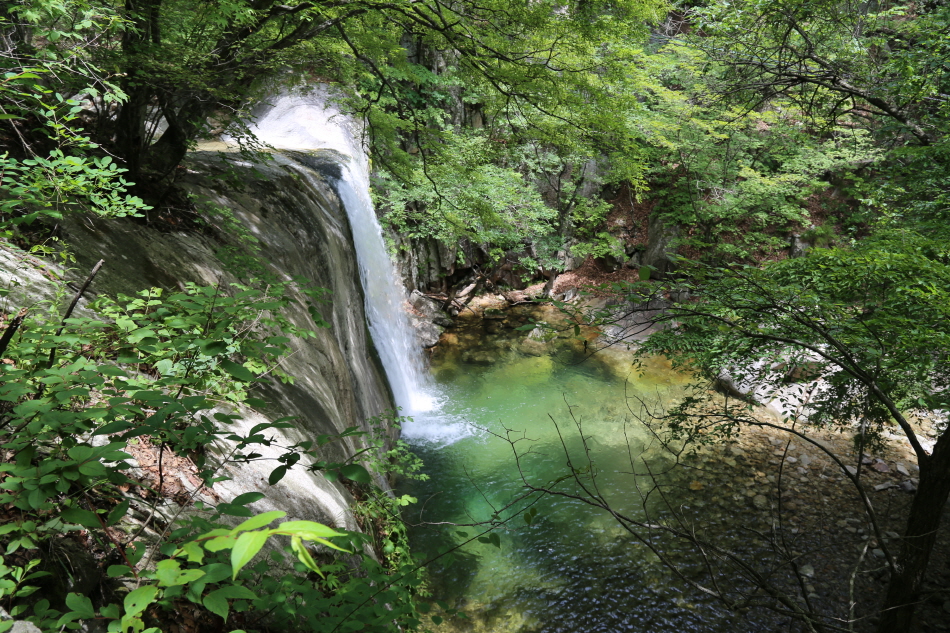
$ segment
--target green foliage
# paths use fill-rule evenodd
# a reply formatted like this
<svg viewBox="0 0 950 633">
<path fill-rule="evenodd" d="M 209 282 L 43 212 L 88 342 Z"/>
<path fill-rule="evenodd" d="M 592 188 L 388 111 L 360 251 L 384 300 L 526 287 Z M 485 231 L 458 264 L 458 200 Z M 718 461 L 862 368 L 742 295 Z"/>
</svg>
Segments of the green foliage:
<svg viewBox="0 0 950 633">
<path fill-rule="evenodd" d="M 368 423 L 372 431 L 367 439 L 370 447 L 368 462 L 375 472 L 387 473 L 398 478 L 404 478 L 424 481 L 428 479 L 428 475 L 420 472 L 423 467 L 422 461 L 413 453 L 406 442 L 400 439 L 391 440 L 392 435 L 398 435 L 407 418 L 398 415 L 396 411 L 390 410 L 377 417 L 369 418 Z"/>
<path fill-rule="evenodd" d="M 676 244 L 688 247 L 706 257 L 741 260 L 787 248 L 789 232 L 810 226 L 808 197 L 830 188 L 829 175 L 842 180 L 857 166 L 867 166 L 882 156 L 866 131 L 826 122 L 822 135 L 804 123 L 810 117 L 791 100 L 776 98 L 754 110 L 724 102 L 715 91 L 724 71 L 720 67 L 712 66 L 702 53 L 682 42 L 674 42 L 652 57 L 653 72 L 659 81 L 651 97 L 655 119 L 647 136 L 652 149 L 652 199 L 658 202 L 656 210 L 669 225 L 683 227 Z"/>
<path fill-rule="evenodd" d="M 824 223 L 807 230 L 802 235 L 804 241 L 817 247 L 823 248 L 831 245 L 835 238 L 835 233 L 834 226 L 829 223 Z"/>
<path fill-rule="evenodd" d="M 709 88 L 732 103 L 759 110 L 780 103 L 790 103 L 811 137 L 841 136 L 840 128 L 864 131 L 877 145 L 875 169 L 853 180 L 853 193 L 863 204 L 861 222 L 875 225 L 880 217 L 887 218 L 895 228 L 912 224 L 924 232 L 941 231 L 947 226 L 947 163 L 948 102 L 946 95 L 950 73 L 945 63 L 950 45 L 947 33 L 950 10 L 944 3 L 898 3 L 869 7 L 837 2 L 786 0 L 776 3 L 743 0 L 739 2 L 711 2 L 690 12 L 704 36 L 689 41 L 721 70 Z"/>
<path fill-rule="evenodd" d="M 640 128 L 628 122 L 627 113 L 643 111 L 638 94 L 646 80 L 640 69 L 640 45 L 644 42 L 643 17 L 659 7 L 632 3 L 607 7 L 595 17 L 590 6 L 547 6 L 535 3 L 530 8 L 500 6 L 485 39 L 501 51 L 515 42 L 531 52 L 505 52 L 506 59 L 490 64 L 477 63 L 466 52 L 443 53 L 444 43 L 432 41 L 432 52 L 448 62 L 426 84 L 411 87 L 434 96 L 426 102 L 427 112 L 402 128 L 396 121 L 411 115 L 394 94 L 388 111 L 379 112 L 376 99 L 389 90 L 385 85 L 363 92 L 362 110 L 366 111 L 385 178 L 384 187 L 389 222 L 402 233 L 414 237 L 434 237 L 453 247 L 461 237 L 481 246 L 498 260 L 505 251 L 516 251 L 526 269 L 560 267 L 559 255 L 578 227 L 582 239 L 603 248 L 598 222 L 607 209 L 585 198 L 605 183 L 632 182 L 634 189 L 641 189 L 645 170 Z M 428 93 L 425 87 L 436 82 L 440 89 Z M 539 58 L 543 51 L 545 63 L 524 63 Z M 505 29 L 520 33 L 515 41 Z"/>
<path fill-rule="evenodd" d="M 149 0 L 133 7 L 94 0 L 32 1 L 15 11 L 17 20 L 60 41 L 64 23 L 82 24 L 81 34 L 99 25 L 110 36 L 86 41 L 81 58 L 118 75 L 129 104 L 120 106 L 113 124 L 104 124 L 104 139 L 116 132 L 115 147 L 133 170 L 133 176 L 167 178 L 191 143 L 218 123 L 242 128 L 242 104 L 274 88 L 274 81 L 292 83 L 315 77 L 351 91 L 353 108 L 365 113 L 380 157 L 393 164 L 406 163 L 411 144 L 426 151 L 438 143 L 449 105 L 462 103 L 482 107 L 491 118 L 501 113 L 516 118 L 529 111 L 548 117 L 548 127 L 570 128 L 574 112 L 607 121 L 603 112 L 589 106 L 586 98 L 623 74 L 614 59 L 624 55 L 630 38 L 645 35 L 644 23 L 662 10 L 662 3 L 646 0 L 559 3 L 548 0 L 522 5 L 499 2 L 452 4 L 407 1 L 346 4 L 236 0 L 211 5 L 191 0 Z M 49 38 L 36 48 L 60 53 L 63 48 Z M 169 125 L 167 134 L 157 134 L 155 124 L 162 115 Z"/>
<path fill-rule="evenodd" d="M 287 336 L 263 334 L 277 326 L 285 333 L 307 336 L 311 333 L 297 329 L 278 313 L 287 301 L 279 296 L 245 288 L 228 297 L 218 288 L 190 286 L 163 299 L 161 289 L 144 290 L 138 298 L 121 297 L 121 303 L 102 298 L 93 305 L 108 321 L 86 318 L 69 318 L 64 327 L 34 318 L 25 322 L 6 353 L 0 398 L 6 404 L 0 438 L 4 450 L 16 455 L 15 461 L 0 466 L 5 476 L 0 500 L 47 523 L 8 530 L 11 535 L 61 527 L 57 514 L 88 527 L 100 527 L 99 516 L 80 507 L 81 499 L 71 496 L 68 491 L 96 486 L 105 481 L 117 486 L 129 482 L 121 472 L 127 468 L 124 444 L 145 434 L 175 451 L 199 451 L 220 436 L 238 442 L 237 454 L 271 425 L 255 430 L 251 438 L 236 437 L 225 428 L 235 416 L 213 409 L 220 405 L 247 402 L 247 386 L 266 370 L 289 381 L 275 362 L 289 350 Z M 216 468 L 209 465 L 199 472 L 206 485 L 211 484 Z M 16 550 L 18 541 L 12 541 L 7 552 Z M 113 524 L 122 517 L 108 517 Z"/>
<path fill-rule="evenodd" d="M 2 218 L 13 224 L 30 223 L 41 217 L 60 219 L 65 210 L 91 210 L 113 217 L 138 216 L 145 207 L 141 200 L 126 193 L 128 185 L 121 176 L 125 170 L 118 167 L 109 157 L 97 158 L 64 155 L 58 148 L 44 158 L 39 156 L 19 161 L 6 154 L 0 157 L 0 180 L 6 200 L 0 203 Z"/>
<path fill-rule="evenodd" d="M 556 212 L 544 204 L 537 189 L 529 184 L 514 166 L 505 166 L 508 153 L 503 145 L 481 133 L 454 134 L 446 132 L 444 146 L 437 157 L 419 166 L 407 182 L 389 181 L 388 186 L 386 222 L 397 232 L 408 237 L 433 237 L 447 244 L 456 244 L 461 238 L 487 246 L 497 252 L 521 247 L 525 241 L 541 241 L 553 232 Z"/>
<path fill-rule="evenodd" d="M 580 199 L 572 210 L 572 222 L 574 229 L 574 236 L 578 239 L 578 243 L 571 247 L 571 256 L 578 258 L 585 258 L 589 256 L 596 258 L 611 256 L 622 259 L 625 255 L 623 243 L 616 237 L 604 229 L 607 216 L 611 209 L 610 205 L 602 200 L 596 200 Z"/>
<path fill-rule="evenodd" d="M 400 625 L 414 629 L 418 624 L 412 602 L 405 593 L 418 583 L 418 577 L 410 574 L 396 581 L 368 556 L 362 558 L 362 577 L 349 574 L 341 564 L 319 565 L 311 550 L 314 543 L 341 552 L 349 551 L 330 538 L 353 547 L 363 541 L 363 535 L 338 531 L 311 521 L 286 521 L 271 529 L 265 526 L 284 516 L 284 512 L 274 511 L 255 516 L 233 528 L 218 527 L 187 539 L 178 548 L 172 539 L 161 548 L 169 556 L 156 564 L 154 570 L 140 572 L 137 576 L 143 585 L 128 593 L 121 604 L 111 604 L 96 609 L 88 599 L 78 594 L 70 594 L 66 601 L 68 610 L 56 621 L 56 626 L 76 629 L 80 621 L 94 618 L 107 620 L 109 631 L 144 631 L 147 610 L 153 604 L 172 609 L 177 601 L 186 600 L 200 605 L 226 622 L 232 614 L 268 614 L 267 628 L 319 631 L 351 630 L 392 631 Z M 291 559 L 275 548 L 266 559 L 258 555 L 273 537 L 289 537 Z M 205 520 L 192 520 L 189 526 L 175 531 L 209 527 Z M 373 590 L 373 583 L 386 583 L 382 589 Z M 386 604 L 376 604 L 375 599 L 386 600 Z M 311 580 L 306 572 L 314 572 Z M 146 630 L 159 631 L 156 626 Z"/>
<path fill-rule="evenodd" d="M 94 125 L 94 137 L 125 163 L 73 164 L 82 158 L 64 154 L 65 163 L 45 165 L 47 182 L 58 165 L 83 175 L 68 192 L 80 203 L 90 190 L 100 196 L 91 202 L 116 213 L 135 213 L 136 199 L 126 198 L 121 174 L 126 168 L 143 191 L 173 175 L 186 150 L 211 128 L 228 127 L 230 136 L 249 141 L 243 105 L 285 83 L 301 83 L 315 77 L 340 87 L 349 108 L 365 117 L 375 159 L 388 177 L 392 224 L 412 236 L 431 236 L 453 245 L 462 237 L 481 244 L 497 260 L 504 250 L 518 250 L 526 269 L 555 266 L 576 218 L 599 245 L 592 218 L 600 215 L 593 205 L 584 205 L 577 192 L 601 182 L 642 181 L 641 132 L 615 113 L 640 109 L 636 88 L 644 78 L 635 71 L 639 45 L 646 35 L 645 23 L 664 9 L 662 3 L 646 0 L 614 2 L 536 2 L 523 6 L 500 2 L 456 4 L 406 2 L 324 6 L 311 3 L 237 0 L 211 5 L 190 0 L 149 0 L 134 9 L 94 0 L 32 1 L 11 9 L 6 18 L 23 32 L 21 60 L 47 59 L 86 70 L 87 83 L 50 78 L 51 88 L 69 96 L 61 130 L 79 135 L 79 114 Z M 59 214 L 64 203 L 31 184 L 18 194 L 26 200 L 53 201 L 49 215 Z M 49 109 L 34 102 L 22 107 L 31 116 Z M 116 85 L 100 77 L 99 67 L 118 79 Z M 20 158 L 7 171 L 23 167 Z M 161 118 L 169 129 L 159 134 Z"/>
<path fill-rule="evenodd" d="M 277 363 L 289 352 L 292 339 L 314 336 L 281 316 L 295 282 L 267 285 L 267 291 L 236 285 L 229 289 L 189 285 L 181 292 L 144 291 L 136 297 L 100 298 L 92 306 L 100 316 L 71 318 L 60 324 L 53 318 L 29 317 L 4 349 L 0 373 L 0 448 L 6 458 L 0 466 L 0 504 L 17 509 L 17 518 L 0 528 L 4 559 L 0 569 L 0 601 L 14 616 L 31 620 L 43 630 L 76 630 L 93 618 L 104 621 L 111 632 L 157 631 L 186 600 L 235 625 L 256 621 L 255 628 L 318 631 L 357 630 L 380 631 L 411 630 L 419 625 L 413 595 L 421 582 L 421 571 L 411 563 L 395 509 L 412 499 L 391 499 L 373 488 L 370 473 L 353 457 L 342 464 L 313 461 L 327 443 L 363 434 L 357 429 L 281 447 L 271 431 L 294 426 L 288 417 L 258 424 L 243 435 L 232 429 L 242 410 L 267 404 L 249 394 L 251 386 L 265 374 L 291 381 Z M 278 446 L 281 450 L 272 484 L 306 455 L 312 458 L 310 468 L 345 477 L 370 496 L 368 529 L 381 517 L 390 525 L 392 552 L 401 554 L 383 566 L 363 551 L 374 536 L 337 530 L 309 521 L 290 521 L 269 527 L 283 512 L 256 514 L 247 506 L 265 497 L 253 491 L 211 508 L 188 497 L 189 512 L 166 526 L 149 555 L 140 537 L 147 526 L 128 522 L 131 505 L 143 503 L 122 491 L 143 484 L 130 477 L 128 446 L 147 439 L 170 455 L 190 455 L 204 487 L 222 479 L 222 466 L 263 458 L 254 447 Z M 34 556 L 82 529 L 109 561 L 107 575 L 133 587 L 124 595 L 106 592 L 102 603 L 77 594 L 36 593 L 49 573 L 36 571 L 41 559 L 13 565 L 10 556 Z M 151 514 L 163 503 L 162 491 L 150 491 Z M 222 455 L 209 454 L 206 447 L 223 442 L 231 447 Z M 397 445 L 390 454 L 380 454 L 380 465 L 405 452 Z M 245 519 L 236 526 L 223 523 L 228 516 Z M 363 451 L 376 456 L 379 447 L 372 444 Z M 349 560 L 332 558 L 331 552 L 345 553 Z M 408 463 L 406 472 L 418 470 L 418 463 Z"/>
<path fill-rule="evenodd" d="M 873 433 L 895 424 L 906 434 L 905 411 L 918 410 L 928 416 L 950 405 L 948 352 L 950 335 L 939 325 L 950 315 L 950 274 L 945 243 L 902 230 L 866 239 L 851 248 L 814 249 L 804 257 L 771 263 L 761 268 L 746 267 L 733 270 L 693 268 L 695 281 L 688 286 L 700 303 L 675 305 L 667 317 L 681 324 L 650 337 L 642 353 L 663 353 L 673 358 L 677 366 L 701 370 L 707 378 L 729 375 L 738 383 L 754 384 L 773 394 L 796 376 L 797 399 L 808 401 L 808 424 L 862 428 Z M 678 420 L 682 424 L 707 424 L 714 415 L 696 415 L 706 397 L 701 394 L 680 406 Z M 720 417 L 724 430 L 747 418 L 741 402 L 735 414 Z M 786 414 L 793 423 L 804 412 L 791 403 Z"/>
<path fill-rule="evenodd" d="M 0 184 L 0 230 L 12 235 L 11 224 L 27 224 L 41 217 L 60 219 L 65 212 L 83 210 L 113 216 L 137 215 L 147 208 L 141 200 L 128 194 L 129 184 L 121 177 L 126 171 L 100 150 L 83 129 L 83 98 L 97 101 L 105 108 L 119 103 L 126 97 L 115 85 L 103 78 L 98 68 L 90 63 L 85 52 L 89 38 L 107 38 L 115 34 L 122 23 L 108 7 L 92 7 L 85 3 L 37 1 L 11 5 L 0 11 L 0 28 L 9 35 L 10 50 L 0 61 Z M 36 48 L 33 41 L 44 41 L 45 45 Z"/>
<path fill-rule="evenodd" d="M 59 219 L 67 211 L 92 211 L 101 215 L 118 216 L 138 215 L 147 208 L 141 200 L 128 194 L 129 184 L 121 177 L 126 170 L 118 166 L 109 156 L 97 157 L 89 154 L 98 147 L 73 126 L 78 122 L 82 104 L 74 99 L 67 99 L 44 86 L 44 75 L 50 75 L 57 69 L 50 63 L 45 67 L 32 67 L 7 71 L 0 82 L 1 118 L 13 126 L 24 120 L 40 126 L 53 148 L 44 155 L 33 152 L 25 158 L 17 158 L 6 151 L 0 155 L 0 226 L 10 236 L 10 225 L 28 224 L 41 217 Z"/>
</svg>

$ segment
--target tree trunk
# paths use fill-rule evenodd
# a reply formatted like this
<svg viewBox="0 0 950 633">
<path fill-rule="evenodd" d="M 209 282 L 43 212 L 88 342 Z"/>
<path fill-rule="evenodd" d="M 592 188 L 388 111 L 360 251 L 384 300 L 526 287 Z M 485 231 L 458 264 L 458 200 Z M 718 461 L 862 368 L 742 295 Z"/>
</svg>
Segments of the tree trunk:
<svg viewBox="0 0 950 633">
<path fill-rule="evenodd" d="M 183 105 L 176 108 L 169 98 L 161 95 L 162 113 L 169 125 L 160 138 L 146 150 L 147 156 L 147 168 L 157 180 L 162 180 L 181 163 L 187 152 L 191 141 L 197 136 L 212 108 L 207 102 L 202 102 L 196 99 L 190 99 Z"/>
<path fill-rule="evenodd" d="M 145 142 L 148 103 L 152 95 L 152 91 L 146 86 L 135 86 L 134 81 L 126 81 L 124 87 L 128 100 L 122 104 L 117 116 L 115 126 L 116 150 L 119 156 L 123 159 L 131 181 L 137 184 L 140 180 Z"/>
<path fill-rule="evenodd" d="M 147 72 L 142 72 L 140 67 L 149 56 L 149 47 L 161 42 L 159 23 L 162 0 L 125 0 L 125 12 L 132 22 L 123 32 L 122 47 L 126 65 L 122 87 L 128 98 L 118 112 L 116 122 L 116 149 L 129 172 L 129 178 L 134 182 L 140 182 L 146 143 L 147 108 L 155 92 Z"/>
<path fill-rule="evenodd" d="M 950 494 L 950 441 L 945 433 L 938 441 L 931 456 L 920 464 L 920 475 L 919 486 L 912 503 L 897 563 L 897 573 L 892 573 L 878 626 L 877 633 L 911 633 L 913 616 L 936 537 L 944 507 Z"/>
</svg>

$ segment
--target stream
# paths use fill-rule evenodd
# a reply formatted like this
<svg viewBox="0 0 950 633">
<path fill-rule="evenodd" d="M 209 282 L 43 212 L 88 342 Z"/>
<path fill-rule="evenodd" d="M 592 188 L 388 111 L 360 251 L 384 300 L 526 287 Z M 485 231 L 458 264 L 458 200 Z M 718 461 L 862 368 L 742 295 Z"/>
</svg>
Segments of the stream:
<svg viewBox="0 0 950 633">
<path fill-rule="evenodd" d="M 525 507 L 524 501 L 504 510 L 523 490 L 522 474 L 532 483 L 543 484 L 570 473 L 567 454 L 577 470 L 587 468 L 589 453 L 600 491 L 616 509 L 640 517 L 663 512 L 658 499 L 647 495 L 658 483 L 671 495 L 690 493 L 678 470 L 667 471 L 673 460 L 637 420 L 641 400 L 662 407 L 681 394 L 686 378 L 673 372 L 664 361 L 654 360 L 635 372 L 629 353 L 613 349 L 585 359 L 583 339 L 565 336 L 549 340 L 514 329 L 533 318 L 549 317 L 532 307 L 513 308 L 498 320 L 471 318 L 444 335 L 431 360 L 432 377 L 441 405 L 433 412 L 416 414 L 404 428 L 404 437 L 424 463 L 428 481 L 404 482 L 399 489 L 420 499 L 403 517 L 410 523 L 413 552 L 422 560 L 477 537 L 485 528 L 424 525 L 428 522 L 478 523 L 496 515 L 503 520 Z M 736 631 L 731 615 L 710 602 L 697 602 L 696 594 L 683 594 L 680 584 L 642 544 L 636 542 L 607 514 L 571 498 L 544 496 L 531 508 L 538 513 L 530 525 L 518 515 L 497 531 L 499 543 L 473 541 L 430 566 L 433 596 L 465 611 L 468 619 L 450 618 L 437 631 L 553 632 L 664 631 L 669 630 Z M 656 478 L 630 475 L 632 469 L 642 473 L 645 461 Z M 516 464 L 512 444 L 502 439 L 509 432 L 522 459 Z M 677 562 L 688 568 L 693 562 L 683 558 Z M 575 490 L 567 481 L 558 489 Z"/>
</svg>

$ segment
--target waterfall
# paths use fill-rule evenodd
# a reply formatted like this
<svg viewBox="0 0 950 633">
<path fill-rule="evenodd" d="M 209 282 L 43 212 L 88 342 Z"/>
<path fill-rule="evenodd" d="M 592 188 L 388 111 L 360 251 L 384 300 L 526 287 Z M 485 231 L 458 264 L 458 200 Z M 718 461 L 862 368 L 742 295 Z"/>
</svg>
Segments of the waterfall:
<svg viewBox="0 0 950 633">
<path fill-rule="evenodd" d="M 350 222 L 365 299 L 365 309 L 370 333 L 381 360 L 396 402 L 405 416 L 430 411 L 434 405 L 418 342 L 405 311 L 406 294 L 389 257 L 371 199 L 369 187 L 369 162 L 361 137 L 361 126 L 338 111 L 333 105 L 325 88 L 314 88 L 307 91 L 274 96 L 256 110 L 252 131 L 259 140 L 277 149 L 305 151 L 328 148 L 343 155 L 337 189 Z M 296 161 L 294 166 L 306 179 L 313 179 L 316 173 Z"/>
</svg>

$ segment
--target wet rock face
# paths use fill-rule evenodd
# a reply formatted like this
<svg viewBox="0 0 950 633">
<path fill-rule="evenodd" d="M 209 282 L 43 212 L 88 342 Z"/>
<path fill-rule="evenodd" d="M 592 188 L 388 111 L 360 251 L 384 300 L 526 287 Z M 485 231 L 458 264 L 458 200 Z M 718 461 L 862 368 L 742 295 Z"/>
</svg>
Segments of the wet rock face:
<svg viewBox="0 0 950 633">
<path fill-rule="evenodd" d="M 440 337 L 447 327 L 453 326 L 453 320 L 441 310 L 441 306 L 439 302 L 429 298 L 417 290 L 413 290 L 409 298 L 410 309 L 408 312 L 411 325 L 419 336 L 421 347 L 430 348 L 438 344 Z"/>
<path fill-rule="evenodd" d="M 391 407 L 391 398 L 365 324 L 363 295 L 346 213 L 331 184 L 323 175 L 332 171 L 325 167 L 304 178 L 292 158 L 277 155 L 265 165 L 223 161 L 211 153 L 195 153 L 188 160 L 189 173 L 180 186 L 207 205 L 226 209 L 259 241 L 267 272 L 285 280 L 298 275 L 329 291 L 326 301 L 314 305 L 329 328 L 316 328 L 303 295 L 296 297 L 287 316 L 298 326 L 315 330 L 316 338 L 292 341 L 295 352 L 284 361 L 284 369 L 297 379 L 292 386 L 275 381 L 263 384 L 260 395 L 269 403 L 267 417 L 297 416 L 297 428 L 287 430 L 282 444 L 291 444 L 323 434 L 336 434 L 354 425 L 369 430 L 366 420 Z M 229 235 L 178 230 L 175 225 L 143 224 L 128 220 L 93 220 L 69 219 L 60 225 L 65 243 L 77 257 L 76 274 L 84 276 L 100 258 L 107 260 L 92 287 L 93 293 L 131 294 L 154 285 L 175 290 L 188 281 L 203 285 L 228 284 L 250 276 L 222 263 L 217 255 L 231 240 L 231 253 L 244 254 Z M 296 467 L 277 486 L 267 488 L 268 499 L 253 507 L 256 512 L 280 508 L 298 517 L 356 530 L 356 524 L 348 510 L 348 495 L 340 486 Z M 221 483 L 221 499 L 261 488 L 272 467 L 252 464 L 231 468 L 232 481 Z M 356 438 L 330 444 L 323 460 L 342 461 L 357 451 Z M 48 294 L 51 287 L 42 276 L 23 276 L 30 283 L 21 299 Z M 249 427 L 264 420 L 253 413 L 240 423 Z"/>
</svg>

